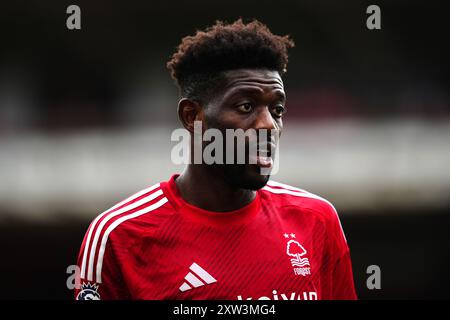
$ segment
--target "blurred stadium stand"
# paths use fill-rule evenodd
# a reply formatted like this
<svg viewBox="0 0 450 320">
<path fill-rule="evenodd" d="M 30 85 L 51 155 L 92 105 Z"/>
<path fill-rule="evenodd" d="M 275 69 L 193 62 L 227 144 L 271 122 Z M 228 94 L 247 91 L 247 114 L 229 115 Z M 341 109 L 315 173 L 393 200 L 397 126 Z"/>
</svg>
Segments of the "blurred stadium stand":
<svg viewBox="0 0 450 320">
<path fill-rule="evenodd" d="M 446 12 L 439 1 L 375 1 L 382 9 L 382 30 L 368 31 L 365 27 L 367 1 L 349 1 L 344 4 L 331 1 L 232 1 L 214 2 L 198 0 L 189 2 L 143 1 L 116 3 L 102 1 L 76 1 L 82 11 L 82 31 L 68 31 L 65 26 L 67 1 L 33 1 L 4 4 L 0 12 L 0 34 L 2 41 L 0 53 L 0 240 L 2 254 L 0 272 L 9 276 L 2 280 L 0 299 L 69 299 L 72 293 L 66 288 L 66 267 L 75 262 L 82 239 L 90 220 L 105 209 L 132 193 L 182 170 L 170 161 L 170 152 L 175 143 L 170 141 L 171 131 L 179 127 L 176 114 L 177 92 L 165 68 L 165 63 L 182 37 L 211 24 L 217 19 L 232 21 L 240 16 L 261 19 L 276 33 L 289 33 L 296 42 L 285 79 L 288 101 L 285 128 L 280 144 L 280 169 L 274 179 L 314 192 L 332 201 L 339 211 L 352 253 L 357 288 L 360 299 L 410 299 L 449 298 L 450 241 L 450 108 Z M 366 268 L 372 264 L 380 265 L 382 273 L 382 290 L 368 290 Z"/>
</svg>

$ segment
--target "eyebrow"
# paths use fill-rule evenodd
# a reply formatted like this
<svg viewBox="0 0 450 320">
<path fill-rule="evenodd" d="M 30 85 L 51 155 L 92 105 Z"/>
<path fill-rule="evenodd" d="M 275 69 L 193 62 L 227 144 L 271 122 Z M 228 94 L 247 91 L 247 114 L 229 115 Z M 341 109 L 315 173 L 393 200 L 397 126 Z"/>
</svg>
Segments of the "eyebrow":
<svg viewBox="0 0 450 320">
<path fill-rule="evenodd" d="M 286 99 L 286 95 L 283 91 L 279 90 L 276 90 L 275 94 L 279 97 L 279 99 L 283 100 L 283 103 Z"/>
<path fill-rule="evenodd" d="M 264 91 L 260 88 L 247 86 L 247 87 L 236 88 L 232 89 L 227 93 L 225 94 L 224 98 L 227 99 L 236 95 L 239 94 L 247 93 L 252 94 L 259 94 Z M 281 100 L 284 102 L 286 100 L 286 96 L 283 92 L 281 88 L 275 88 L 277 89 L 273 89 L 273 93 Z"/>
</svg>

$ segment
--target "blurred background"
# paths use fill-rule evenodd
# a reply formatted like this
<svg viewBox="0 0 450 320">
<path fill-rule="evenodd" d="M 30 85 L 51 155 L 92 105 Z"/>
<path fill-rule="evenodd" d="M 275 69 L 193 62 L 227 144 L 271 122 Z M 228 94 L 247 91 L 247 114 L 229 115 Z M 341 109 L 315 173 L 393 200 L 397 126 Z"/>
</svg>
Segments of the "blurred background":
<svg viewBox="0 0 450 320">
<path fill-rule="evenodd" d="M 256 18 L 267 24 L 275 34 L 291 34 L 297 45 L 291 52 L 285 83 L 288 96 L 285 130 L 280 145 L 280 170 L 273 179 L 305 189 L 329 199 L 337 207 L 351 249 L 356 287 L 360 299 L 429 299 L 450 298 L 450 120 L 448 24 L 443 2 L 433 1 L 338 1 L 237 0 L 216 1 L 38 1 L 5 2 L 0 5 L 0 224 L 0 272 L 3 276 L 0 285 L 0 299 L 72 299 L 72 292 L 66 288 L 66 267 L 74 264 L 86 229 L 96 215 L 133 193 L 181 171 L 184 167 L 173 165 L 170 158 L 172 130 L 180 127 L 176 113 L 178 92 L 164 66 L 183 36 L 210 25 L 218 19 L 231 22 L 238 18 Z M 66 27 L 66 9 L 71 3 L 81 7 L 81 30 L 69 31 Z M 381 30 L 368 30 L 366 9 L 372 3 L 381 7 Z M 369 290 L 366 285 L 368 265 L 378 265 L 381 269 L 381 290 Z"/>
</svg>

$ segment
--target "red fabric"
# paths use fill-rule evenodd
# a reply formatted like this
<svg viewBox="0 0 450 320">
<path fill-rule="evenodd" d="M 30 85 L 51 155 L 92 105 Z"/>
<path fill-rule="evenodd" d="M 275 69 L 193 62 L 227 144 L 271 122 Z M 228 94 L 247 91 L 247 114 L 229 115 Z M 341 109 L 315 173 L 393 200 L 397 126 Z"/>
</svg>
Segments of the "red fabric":
<svg viewBox="0 0 450 320">
<path fill-rule="evenodd" d="M 335 209 L 327 201 L 307 192 L 284 185 L 272 184 L 258 191 L 254 201 L 237 211 L 222 213 L 206 211 L 189 204 L 182 199 L 174 182 L 175 176 L 151 190 L 129 199 L 119 206 L 110 210 L 92 223 L 81 247 L 78 263 L 81 269 L 84 261 L 86 271 L 81 280 L 83 288 L 75 290 L 75 296 L 81 300 L 94 296 L 101 299 L 254 299 L 301 299 L 356 299 L 349 250 Z M 194 262 L 217 281 L 208 284 L 204 275 L 189 269 Z M 185 278 L 189 272 L 201 281 L 199 287 Z M 99 258 L 102 238 L 106 238 L 103 259 Z M 192 289 L 184 291 L 180 289 L 184 282 Z M 100 280 L 97 275 L 99 261 L 101 261 Z M 92 278 L 88 279 L 88 270 L 92 269 Z M 91 268 L 91 252 L 95 246 Z M 99 240 L 93 243 L 98 230 Z M 92 234 L 88 243 L 87 239 L 90 229 Z M 82 258 L 87 249 L 86 259 Z"/>
</svg>

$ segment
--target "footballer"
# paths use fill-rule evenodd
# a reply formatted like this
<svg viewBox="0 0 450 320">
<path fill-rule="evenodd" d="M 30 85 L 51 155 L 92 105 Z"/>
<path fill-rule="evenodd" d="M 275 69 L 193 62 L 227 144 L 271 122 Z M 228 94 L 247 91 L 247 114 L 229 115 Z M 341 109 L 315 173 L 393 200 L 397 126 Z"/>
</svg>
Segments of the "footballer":
<svg viewBox="0 0 450 320">
<path fill-rule="evenodd" d="M 220 22 L 192 36 L 185 37 L 167 64 L 168 69 L 180 90 L 178 116 L 184 128 L 193 136 L 196 122 L 201 122 L 202 130 L 215 129 L 222 133 L 229 129 L 256 132 L 256 136 L 246 135 L 245 146 L 253 144 L 258 152 L 252 157 L 246 147 L 244 163 L 219 161 L 214 163 L 190 162 L 181 174 L 176 174 L 131 196 L 95 218 L 86 232 L 78 258 L 81 287 L 75 290 L 75 299 L 126 299 L 173 300 L 192 299 L 213 300 L 291 300 L 356 299 L 349 248 L 336 210 L 327 200 L 304 190 L 270 180 L 270 171 L 273 166 L 275 154 L 271 151 L 277 142 L 273 133 L 282 133 L 286 96 L 282 77 L 287 70 L 288 50 L 295 45 L 289 36 L 276 36 L 263 24 L 256 20 L 246 23 L 240 19 L 230 24 Z M 270 132 L 262 139 L 257 138 L 261 132 Z M 202 148 L 206 148 L 210 142 L 202 141 Z"/>
</svg>

